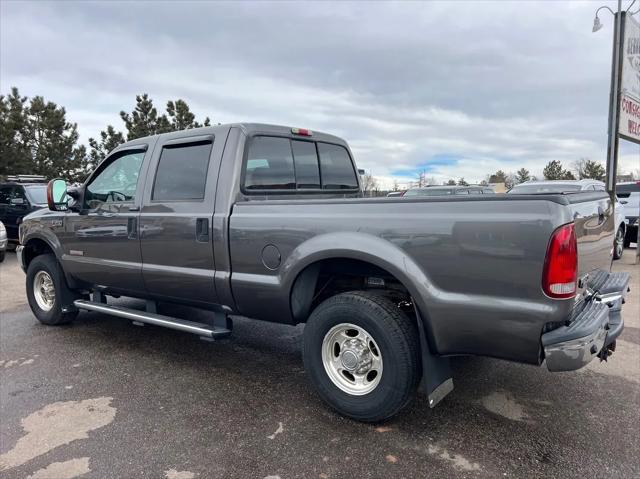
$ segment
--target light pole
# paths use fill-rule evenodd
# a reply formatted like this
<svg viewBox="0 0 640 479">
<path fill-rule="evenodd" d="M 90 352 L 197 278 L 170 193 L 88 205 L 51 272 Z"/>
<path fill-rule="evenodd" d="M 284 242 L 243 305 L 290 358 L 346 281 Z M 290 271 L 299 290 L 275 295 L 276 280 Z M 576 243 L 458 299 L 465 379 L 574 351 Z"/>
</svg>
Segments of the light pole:
<svg viewBox="0 0 640 479">
<path fill-rule="evenodd" d="M 620 102 L 620 81 L 622 65 L 621 46 L 623 36 L 622 35 L 622 0 L 618 0 L 618 9 L 616 14 L 607 6 L 602 6 L 596 10 L 592 31 L 596 32 L 603 27 L 597 14 L 604 8 L 614 15 L 615 19 L 613 49 L 609 108 L 608 129 L 607 161 L 606 168 L 606 186 L 607 190 L 611 196 L 615 195 L 615 189 L 617 165 L 618 147 L 619 104 Z"/>
<path fill-rule="evenodd" d="M 607 6 L 602 6 L 596 10 L 592 32 L 598 32 L 603 26 L 598 16 L 599 12 L 604 9 L 608 10 L 615 18 L 611 78 L 610 101 L 609 107 L 608 130 L 607 160 L 606 171 L 606 186 L 607 190 L 610 195 L 615 209 L 615 194 L 619 138 L 618 133 L 620 116 L 619 109 L 620 101 L 621 79 L 623 62 L 622 53 L 624 37 L 624 17 L 629 9 L 635 4 L 636 0 L 633 0 L 625 12 L 622 9 L 622 0 L 618 0 L 617 4 L 618 6 L 617 12 L 614 13 L 612 9 Z M 635 262 L 638 263 L 640 259 L 640 227 L 639 229 L 636 250 L 636 255 Z"/>
</svg>

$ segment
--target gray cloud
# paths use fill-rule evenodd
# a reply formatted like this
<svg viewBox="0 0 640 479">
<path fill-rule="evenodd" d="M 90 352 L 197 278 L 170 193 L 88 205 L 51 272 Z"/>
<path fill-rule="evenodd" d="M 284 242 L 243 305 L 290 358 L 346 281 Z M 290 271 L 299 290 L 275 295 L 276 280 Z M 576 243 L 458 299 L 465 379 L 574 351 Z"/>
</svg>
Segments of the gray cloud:
<svg viewBox="0 0 640 479">
<path fill-rule="evenodd" d="M 350 140 L 360 166 L 382 176 L 423 165 L 439 154 L 457 158 L 457 162 L 431 170 L 436 177 L 462 176 L 477 181 L 492 169 L 514 170 L 524 166 L 539 174 L 546 161 L 557 158 L 568 164 L 581 157 L 605 158 L 612 19 L 602 16 L 607 29 L 594 36 L 590 28 L 596 4 L 585 2 L 449 2 L 445 3 L 161 2 L 35 2 L 1 2 L 0 80 L 3 92 L 15 84 L 27 95 L 40 94 L 67 107 L 71 120 L 78 122 L 84 140 L 110 123 L 121 126 L 116 112 L 131 107 L 135 94 L 148 91 L 159 105 L 172 98 L 184 98 L 198 114 L 223 122 L 250 120 L 298 125 L 336 133 Z M 640 150 L 627 143 L 622 148 L 624 168 L 640 168 Z"/>
</svg>

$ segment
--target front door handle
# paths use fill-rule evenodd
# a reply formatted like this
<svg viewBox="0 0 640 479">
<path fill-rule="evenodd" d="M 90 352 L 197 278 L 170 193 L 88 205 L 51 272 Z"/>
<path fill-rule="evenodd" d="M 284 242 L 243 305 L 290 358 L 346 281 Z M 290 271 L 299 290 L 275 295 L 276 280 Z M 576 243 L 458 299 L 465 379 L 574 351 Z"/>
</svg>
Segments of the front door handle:
<svg viewBox="0 0 640 479">
<path fill-rule="evenodd" d="M 209 223 L 208 218 L 198 218 L 196 221 L 196 241 L 198 242 L 209 243 Z"/>
</svg>

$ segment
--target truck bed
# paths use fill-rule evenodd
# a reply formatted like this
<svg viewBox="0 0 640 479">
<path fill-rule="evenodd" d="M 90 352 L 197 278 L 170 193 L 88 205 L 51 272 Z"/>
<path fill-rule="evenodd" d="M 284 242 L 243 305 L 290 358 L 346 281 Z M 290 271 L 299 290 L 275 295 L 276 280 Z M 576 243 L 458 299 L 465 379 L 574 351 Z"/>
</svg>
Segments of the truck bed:
<svg viewBox="0 0 640 479">
<path fill-rule="evenodd" d="M 416 304 L 428 319 L 430 344 L 439 355 L 479 354 L 535 363 L 540 361 L 540 334 L 546 324 L 565 318 L 576 304 L 574 300 L 557 301 L 546 297 L 541 288 L 542 271 L 549 237 L 558 226 L 575 221 L 578 238 L 580 277 L 598 269 L 609 271 L 613 229 L 610 197 L 601 192 L 545 195 L 407 198 L 285 199 L 237 202 L 234 206 L 229 225 L 230 262 L 233 266 L 231 288 L 240 312 L 248 316 L 277 322 L 294 323 L 288 291 L 298 275 L 307 267 L 326 258 L 340 258 L 371 263 L 395 276 L 410 290 Z M 281 258 L 279 268 L 267 271 L 263 264 L 263 250 L 272 244 Z M 605 212 L 605 221 L 598 223 L 598 207 Z"/>
</svg>

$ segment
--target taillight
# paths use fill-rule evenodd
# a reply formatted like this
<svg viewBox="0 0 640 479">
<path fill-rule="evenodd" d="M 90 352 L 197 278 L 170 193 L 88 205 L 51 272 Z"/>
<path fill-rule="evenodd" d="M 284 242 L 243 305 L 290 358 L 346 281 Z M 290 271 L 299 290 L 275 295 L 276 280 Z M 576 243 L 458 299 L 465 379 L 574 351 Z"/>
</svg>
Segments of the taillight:
<svg viewBox="0 0 640 479">
<path fill-rule="evenodd" d="M 311 130 L 300 128 L 291 128 L 291 132 L 295 135 L 306 136 L 310 137 L 313 134 Z"/>
<path fill-rule="evenodd" d="M 574 297 L 576 293 L 577 273 L 578 264 L 577 243 L 574 224 L 572 223 L 560 227 L 554 231 L 549 242 L 545 260 L 542 283 L 543 290 L 548 297 L 565 299 Z"/>
</svg>

